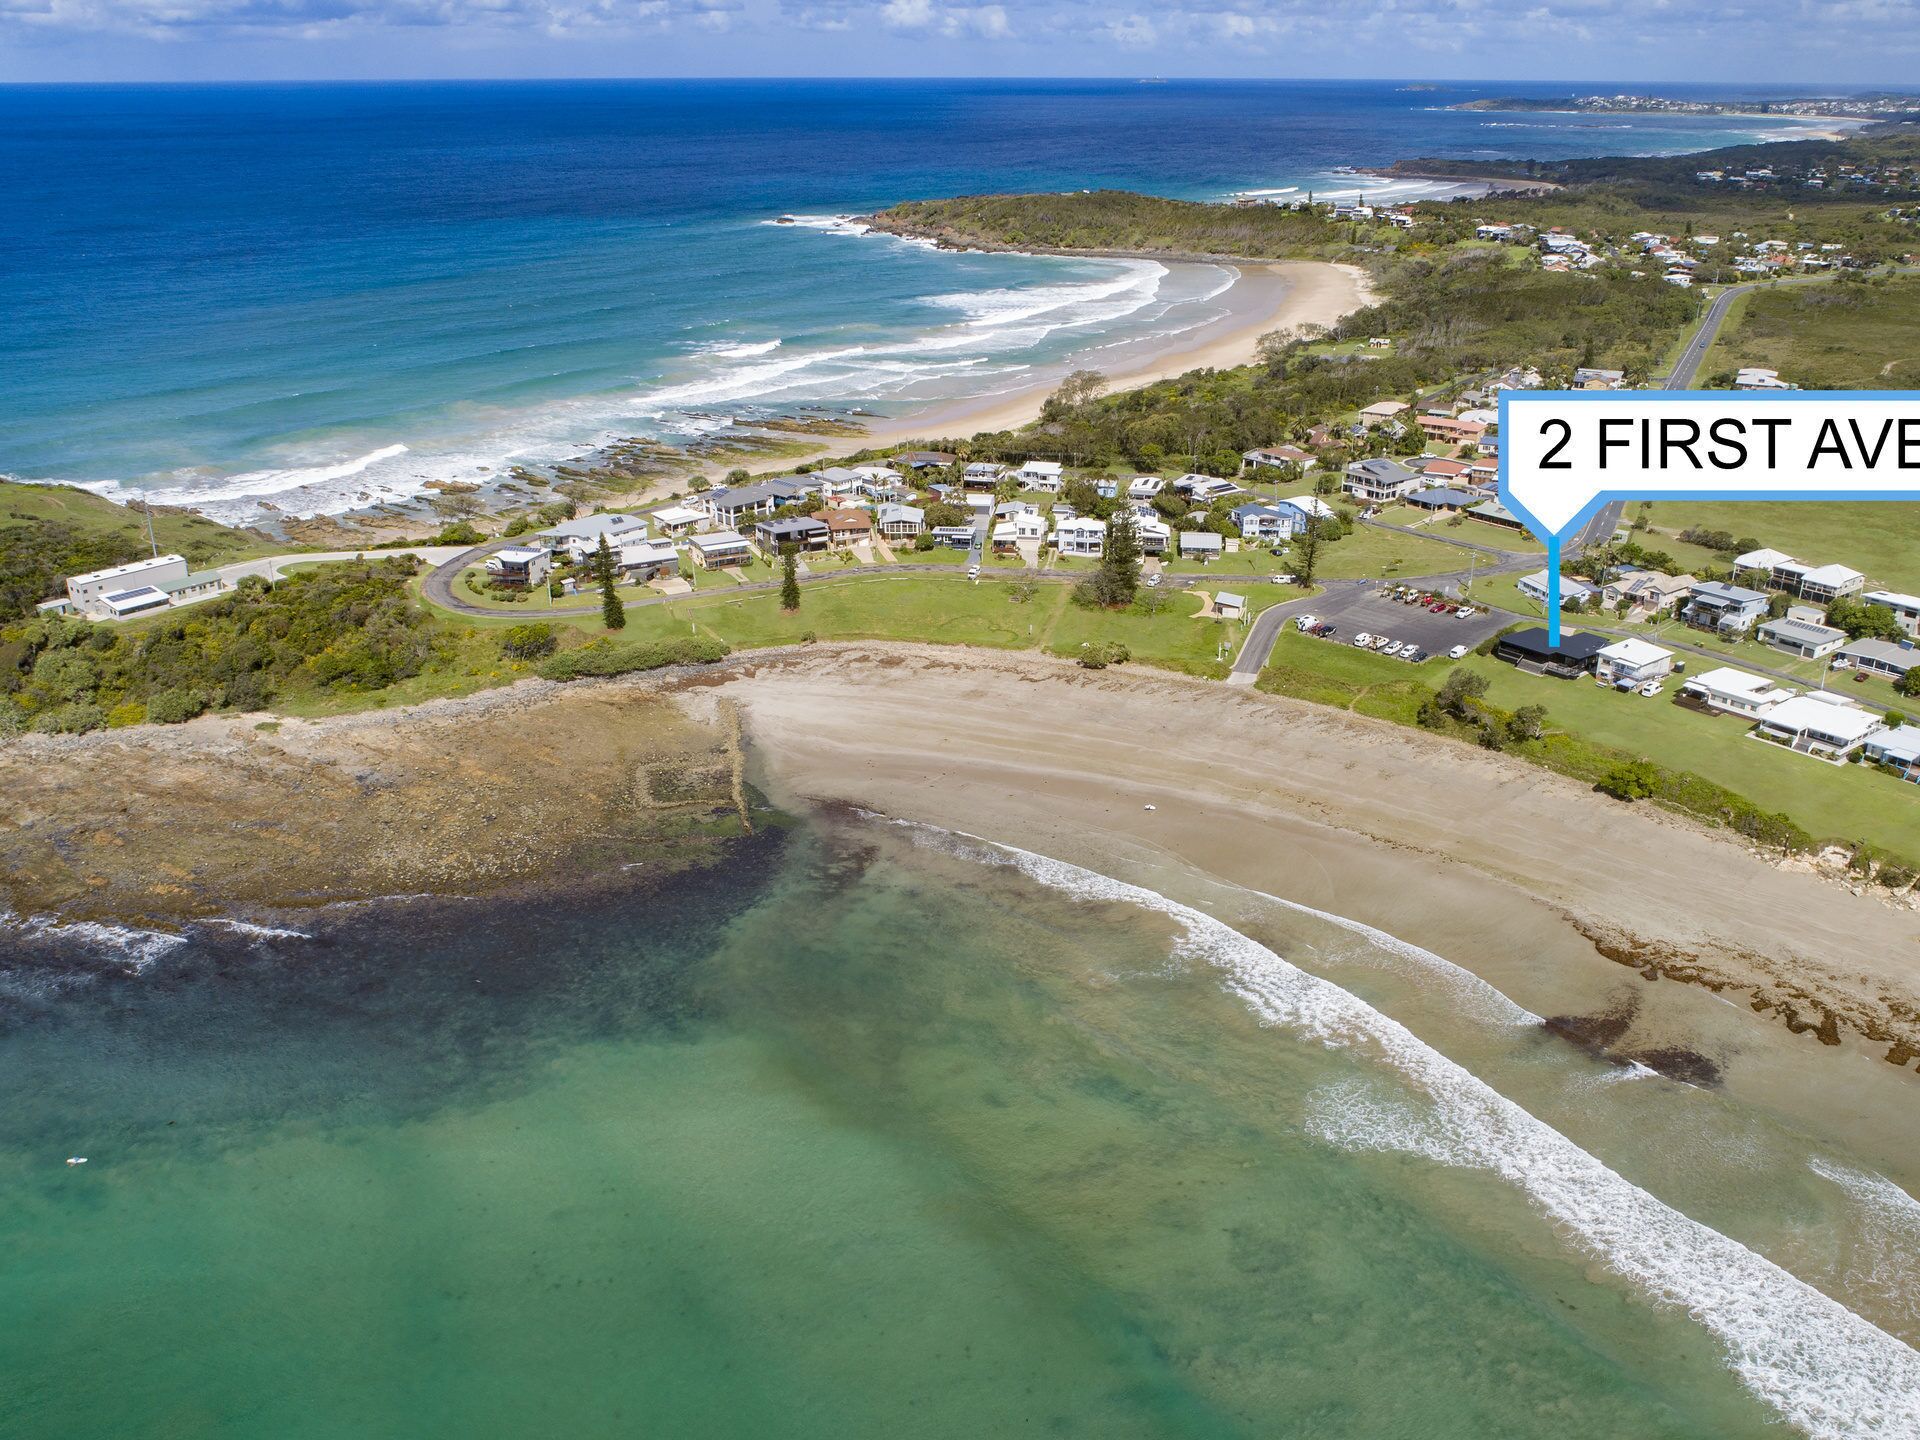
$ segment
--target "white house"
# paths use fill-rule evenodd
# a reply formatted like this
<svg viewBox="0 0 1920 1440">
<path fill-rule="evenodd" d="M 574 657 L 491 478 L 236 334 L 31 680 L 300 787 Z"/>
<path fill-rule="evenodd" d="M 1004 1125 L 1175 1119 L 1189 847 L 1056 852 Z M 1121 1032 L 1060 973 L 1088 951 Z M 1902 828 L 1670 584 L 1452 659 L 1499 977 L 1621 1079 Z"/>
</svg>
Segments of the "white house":
<svg viewBox="0 0 1920 1440">
<path fill-rule="evenodd" d="M 1544 606 L 1550 603 L 1550 571 L 1543 569 L 1519 579 L 1516 586 L 1522 594 Z M 1563 575 L 1560 579 L 1562 606 L 1575 600 L 1590 604 L 1600 592 L 1595 587 L 1576 577 Z"/>
<path fill-rule="evenodd" d="M 1224 540 L 1219 534 L 1209 531 L 1182 531 L 1179 536 L 1179 554 L 1183 557 L 1194 557 L 1204 563 L 1224 554 Z"/>
<path fill-rule="evenodd" d="M 75 609 L 93 618 L 117 618 L 148 609 L 163 607 L 170 602 L 166 586 L 184 583 L 188 576 L 187 560 L 176 553 L 71 576 L 66 582 L 68 603 Z"/>
<path fill-rule="evenodd" d="M 1813 566 L 1792 559 L 1774 565 L 1770 582 L 1814 603 L 1824 605 L 1840 597 L 1853 594 L 1863 589 L 1865 577 L 1859 572 L 1843 565 L 1833 564 Z"/>
<path fill-rule="evenodd" d="M 1422 484 L 1419 473 L 1393 459 L 1380 457 L 1351 463 L 1346 469 L 1342 484 L 1343 490 L 1358 499 L 1371 503 L 1394 503 Z"/>
<path fill-rule="evenodd" d="M 925 525 L 925 511 L 921 508 L 902 504 L 886 503 L 879 506 L 876 512 L 876 521 L 881 535 L 888 539 L 913 539 L 921 533 Z"/>
<path fill-rule="evenodd" d="M 1089 517 L 1069 516 L 1055 520 L 1054 542 L 1060 555 L 1098 557 L 1103 551 L 1107 527 L 1104 521 Z"/>
<path fill-rule="evenodd" d="M 1722 667 L 1689 679 L 1682 688 L 1682 695 L 1710 709 L 1758 719 L 1795 695 L 1794 691 L 1777 685 L 1769 679 Z"/>
<path fill-rule="evenodd" d="M 615 554 L 617 568 L 633 581 L 643 583 L 662 575 L 677 575 L 681 569 L 679 552 L 671 541 L 664 539 L 643 539 L 627 541 L 618 547 Z"/>
<path fill-rule="evenodd" d="M 1056 494 L 1062 487 L 1064 466 L 1059 462 L 1043 460 L 1029 460 L 1014 472 L 1014 477 L 1023 488 Z"/>
<path fill-rule="evenodd" d="M 1149 512 L 1137 512 L 1133 521 L 1142 555 L 1157 556 L 1165 554 L 1172 544 L 1172 530 L 1170 525 L 1158 516 Z"/>
<path fill-rule="evenodd" d="M 676 537 L 690 533 L 707 523 L 708 517 L 705 511 L 688 506 L 672 505 L 653 512 L 652 518 L 655 526 L 663 535 Z"/>
<path fill-rule="evenodd" d="M 1239 526 L 1242 539 L 1269 543 L 1288 539 L 1305 523 L 1299 511 L 1291 507 L 1284 508 L 1259 504 L 1248 504 L 1236 508 L 1231 516 Z"/>
<path fill-rule="evenodd" d="M 1213 597 L 1215 610 L 1219 618 L 1230 620 L 1242 618 L 1246 611 L 1246 600 L 1243 595 L 1233 592 L 1219 591 Z"/>
<path fill-rule="evenodd" d="M 1757 636 L 1764 643 L 1804 659 L 1822 658 L 1844 646 L 1848 639 L 1847 632 L 1804 617 L 1809 611 L 1799 616 L 1792 615 L 1764 622 L 1758 627 Z"/>
<path fill-rule="evenodd" d="M 578 517 L 539 532 L 522 543 L 544 543 L 550 552 L 564 552 L 577 561 L 595 553 L 600 539 L 605 537 L 610 547 L 616 547 L 623 538 L 644 538 L 648 533 L 647 521 L 642 517 L 626 514 L 611 513 Z"/>
<path fill-rule="evenodd" d="M 1163 490 L 1166 482 L 1158 475 L 1140 475 L 1133 478 L 1127 486 L 1127 496 L 1133 500 L 1150 500 Z"/>
<path fill-rule="evenodd" d="M 1786 745 L 1795 750 L 1838 762 L 1887 727 L 1879 716 L 1860 708 L 1844 697 L 1820 691 L 1784 700 L 1761 717 L 1755 727 L 1754 734 Z"/>
<path fill-rule="evenodd" d="M 748 563 L 751 558 L 751 547 L 746 538 L 733 530 L 691 536 L 689 543 L 690 554 L 701 567 L 712 569 Z"/>
<path fill-rule="evenodd" d="M 1596 677 L 1608 683 L 1637 685 L 1663 678 L 1672 671 L 1674 660 L 1672 652 L 1638 638 L 1628 638 L 1608 645 L 1596 653 Z"/>
<path fill-rule="evenodd" d="M 1239 493 L 1241 488 L 1234 482 L 1216 477 L 1189 472 L 1173 482 L 1175 490 L 1185 495 L 1196 505 L 1207 505 L 1216 499 Z"/>
<path fill-rule="evenodd" d="M 1304 529 L 1308 521 L 1332 519 L 1335 515 L 1333 507 L 1325 501 L 1311 494 L 1293 497 L 1281 497 L 1273 502 L 1276 508 L 1293 510 L 1296 515 L 1295 530 Z"/>
<path fill-rule="evenodd" d="M 509 546 L 487 556 L 484 567 L 489 579 L 504 586 L 531 588 L 546 582 L 551 570 L 549 551 L 542 545 Z"/>
</svg>

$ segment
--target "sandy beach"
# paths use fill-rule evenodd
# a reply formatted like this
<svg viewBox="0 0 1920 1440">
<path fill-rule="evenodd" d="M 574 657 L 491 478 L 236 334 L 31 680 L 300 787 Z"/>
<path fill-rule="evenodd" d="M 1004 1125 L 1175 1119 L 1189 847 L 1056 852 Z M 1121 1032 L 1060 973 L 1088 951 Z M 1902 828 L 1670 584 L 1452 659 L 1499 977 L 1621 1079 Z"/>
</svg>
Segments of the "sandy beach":
<svg viewBox="0 0 1920 1440">
<path fill-rule="evenodd" d="M 1253 362 L 1259 337 L 1277 328 L 1330 325 L 1376 300 L 1366 272 L 1356 265 L 1320 261 L 1286 261 L 1230 266 L 1239 278 L 1219 299 L 1229 313 L 1161 350 L 1142 355 L 1107 375 L 1109 390 L 1136 388 L 1202 368 L 1229 368 Z M 874 421 L 862 435 L 828 442 L 818 454 L 829 457 L 917 441 L 966 438 L 978 433 L 1016 429 L 1035 420 L 1056 383 L 1050 380 L 1012 392 L 939 405 L 907 416 Z M 776 473 L 791 469 L 791 461 L 747 463 L 753 473 Z M 712 467 L 716 476 L 732 466 Z"/>
<path fill-rule="evenodd" d="M 782 798 L 838 801 L 1023 847 L 1156 888 L 1215 879 L 1374 925 L 1473 970 L 1539 1016 L 1631 1016 L 1615 1045 L 1704 1053 L 1731 1088 L 1908 1170 L 1920 1152 L 1914 1057 L 1920 1042 L 1920 920 L 1810 874 L 1786 870 L 1728 838 L 1647 808 L 1622 806 L 1524 762 L 1302 703 L 1140 671 L 1093 675 L 1060 661 L 925 648 L 827 648 L 735 669 L 719 692 L 742 706 L 753 763 Z"/>
</svg>

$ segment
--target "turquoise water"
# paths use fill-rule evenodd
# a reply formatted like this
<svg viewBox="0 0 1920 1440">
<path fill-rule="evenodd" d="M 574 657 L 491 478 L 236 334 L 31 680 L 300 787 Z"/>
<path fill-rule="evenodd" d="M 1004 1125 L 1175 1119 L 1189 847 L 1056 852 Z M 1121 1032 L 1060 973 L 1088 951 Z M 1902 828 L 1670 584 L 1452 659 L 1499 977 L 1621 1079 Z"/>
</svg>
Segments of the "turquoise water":
<svg viewBox="0 0 1920 1440">
<path fill-rule="evenodd" d="M 1120 371 L 1128 357 L 1221 317 L 1224 270 L 943 253 L 856 232 L 833 217 L 923 196 L 1112 185 L 1214 200 L 1244 189 L 1418 197 L 1446 187 L 1364 179 L 1339 169 L 1431 154 L 1514 157 L 1685 150 L 1804 131 L 1802 123 L 1674 116 L 1498 115 L 1444 109 L 1485 89 L 1415 92 L 1384 82 L 858 81 L 7 87 L 0 91 L 0 190 L 9 200 L 0 257 L 0 473 L 154 495 L 234 522 L 339 511 L 418 496 L 431 479 L 487 483 L 513 462 L 551 462 L 615 436 L 697 437 L 735 418 L 814 405 L 889 413 L 1032 387 L 1083 363 Z"/>
<path fill-rule="evenodd" d="M 300 937 L 201 932 L 134 969 L 93 948 L 22 942 L 6 967 L 0 1073 L 13 1100 L 0 1127 L 0 1430 L 11 1436 L 980 1436 L 1693 1436 L 1907 1434 L 1920 1402 L 1920 1358 L 1891 1334 L 1914 1290 L 1900 1202 L 1801 1137 L 1725 1096 L 1591 1061 L 1446 964 L 1321 917 L 1172 875 L 1163 886 L 1235 925 L 1099 877 L 931 832 L 828 816 L 668 892 L 628 891 L 501 907 L 418 905 L 306 921 Z"/>
</svg>

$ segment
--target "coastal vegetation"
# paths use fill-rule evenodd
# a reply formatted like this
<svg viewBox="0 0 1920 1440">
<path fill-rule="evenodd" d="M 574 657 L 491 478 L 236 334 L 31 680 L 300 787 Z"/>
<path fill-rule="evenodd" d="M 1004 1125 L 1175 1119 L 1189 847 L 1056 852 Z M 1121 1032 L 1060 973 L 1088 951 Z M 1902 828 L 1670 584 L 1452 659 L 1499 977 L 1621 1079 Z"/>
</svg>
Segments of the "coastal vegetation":
<svg viewBox="0 0 1920 1440">
<path fill-rule="evenodd" d="M 150 540 L 148 514 L 73 487 L 0 481 L 0 619 L 31 614 L 37 603 L 61 592 L 67 576 L 128 563 L 159 552 L 180 554 L 196 569 L 282 551 L 289 547 L 259 532 L 235 529 L 191 512 L 154 508 Z"/>
<path fill-rule="evenodd" d="M 1856 284 L 1765 289 L 1742 296 L 1702 367 L 1709 386 L 1731 386 L 1736 371 L 1743 367 L 1767 367 L 1813 389 L 1910 389 L 1920 382 L 1920 278 L 1895 274 Z"/>
<path fill-rule="evenodd" d="M 903 203 L 868 218 L 877 230 L 925 238 L 962 248 L 1275 259 L 1324 256 L 1344 248 L 1353 235 L 1348 227 L 1331 227 L 1317 212 L 1279 207 L 1238 207 L 1170 199 L 1114 189 L 1062 194 L 989 195 Z"/>
</svg>

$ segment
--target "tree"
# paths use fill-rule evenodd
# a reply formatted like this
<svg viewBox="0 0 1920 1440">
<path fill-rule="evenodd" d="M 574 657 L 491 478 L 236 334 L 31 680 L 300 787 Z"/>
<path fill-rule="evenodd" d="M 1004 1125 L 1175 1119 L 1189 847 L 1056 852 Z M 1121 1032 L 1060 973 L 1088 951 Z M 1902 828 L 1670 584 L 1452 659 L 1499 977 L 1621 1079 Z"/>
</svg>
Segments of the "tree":
<svg viewBox="0 0 1920 1440">
<path fill-rule="evenodd" d="M 1849 597 L 1841 597 L 1832 602 L 1827 612 L 1827 624 L 1846 632 L 1851 639 L 1874 638 L 1898 641 L 1905 636 L 1894 613 L 1888 606 L 1868 603 Z"/>
<path fill-rule="evenodd" d="M 783 570 L 780 603 L 783 610 L 791 613 L 800 609 L 801 595 L 797 575 L 796 547 L 788 543 L 781 548 Z"/>
<path fill-rule="evenodd" d="M 593 570 L 601 592 L 603 623 L 607 629 L 616 631 L 624 628 L 626 621 L 624 606 L 616 592 L 616 564 L 604 532 L 599 538 L 593 562 Z"/>
<path fill-rule="evenodd" d="M 1128 606 L 1133 602 L 1138 591 L 1140 574 L 1140 545 L 1134 517 L 1130 510 L 1121 510 L 1110 521 L 1098 568 L 1077 587 L 1080 598 L 1087 603 L 1108 607 Z"/>
<path fill-rule="evenodd" d="M 1302 585 L 1312 585 L 1317 567 L 1318 554 L 1323 542 L 1320 520 L 1312 518 L 1294 534 L 1291 548 L 1293 571 Z"/>
<path fill-rule="evenodd" d="M 1096 398 L 1105 390 L 1108 381 L 1102 373 L 1091 369 L 1075 370 L 1064 378 L 1049 400 L 1045 409 L 1054 414 L 1073 411 Z"/>
<path fill-rule="evenodd" d="M 1920 696 L 1920 665 L 1910 669 L 1900 678 L 1895 687 L 1900 694 L 1907 697 Z"/>
<path fill-rule="evenodd" d="M 1545 732 L 1547 713 L 1543 706 L 1535 705 L 1526 705 L 1513 712 L 1506 722 L 1506 730 L 1508 737 L 1516 741 L 1539 740 Z"/>
<path fill-rule="evenodd" d="M 1449 672 L 1437 695 L 1438 702 L 1443 709 L 1459 718 L 1468 718 L 1477 704 L 1487 693 L 1489 683 L 1486 678 L 1472 671 L 1456 668 Z"/>
</svg>

